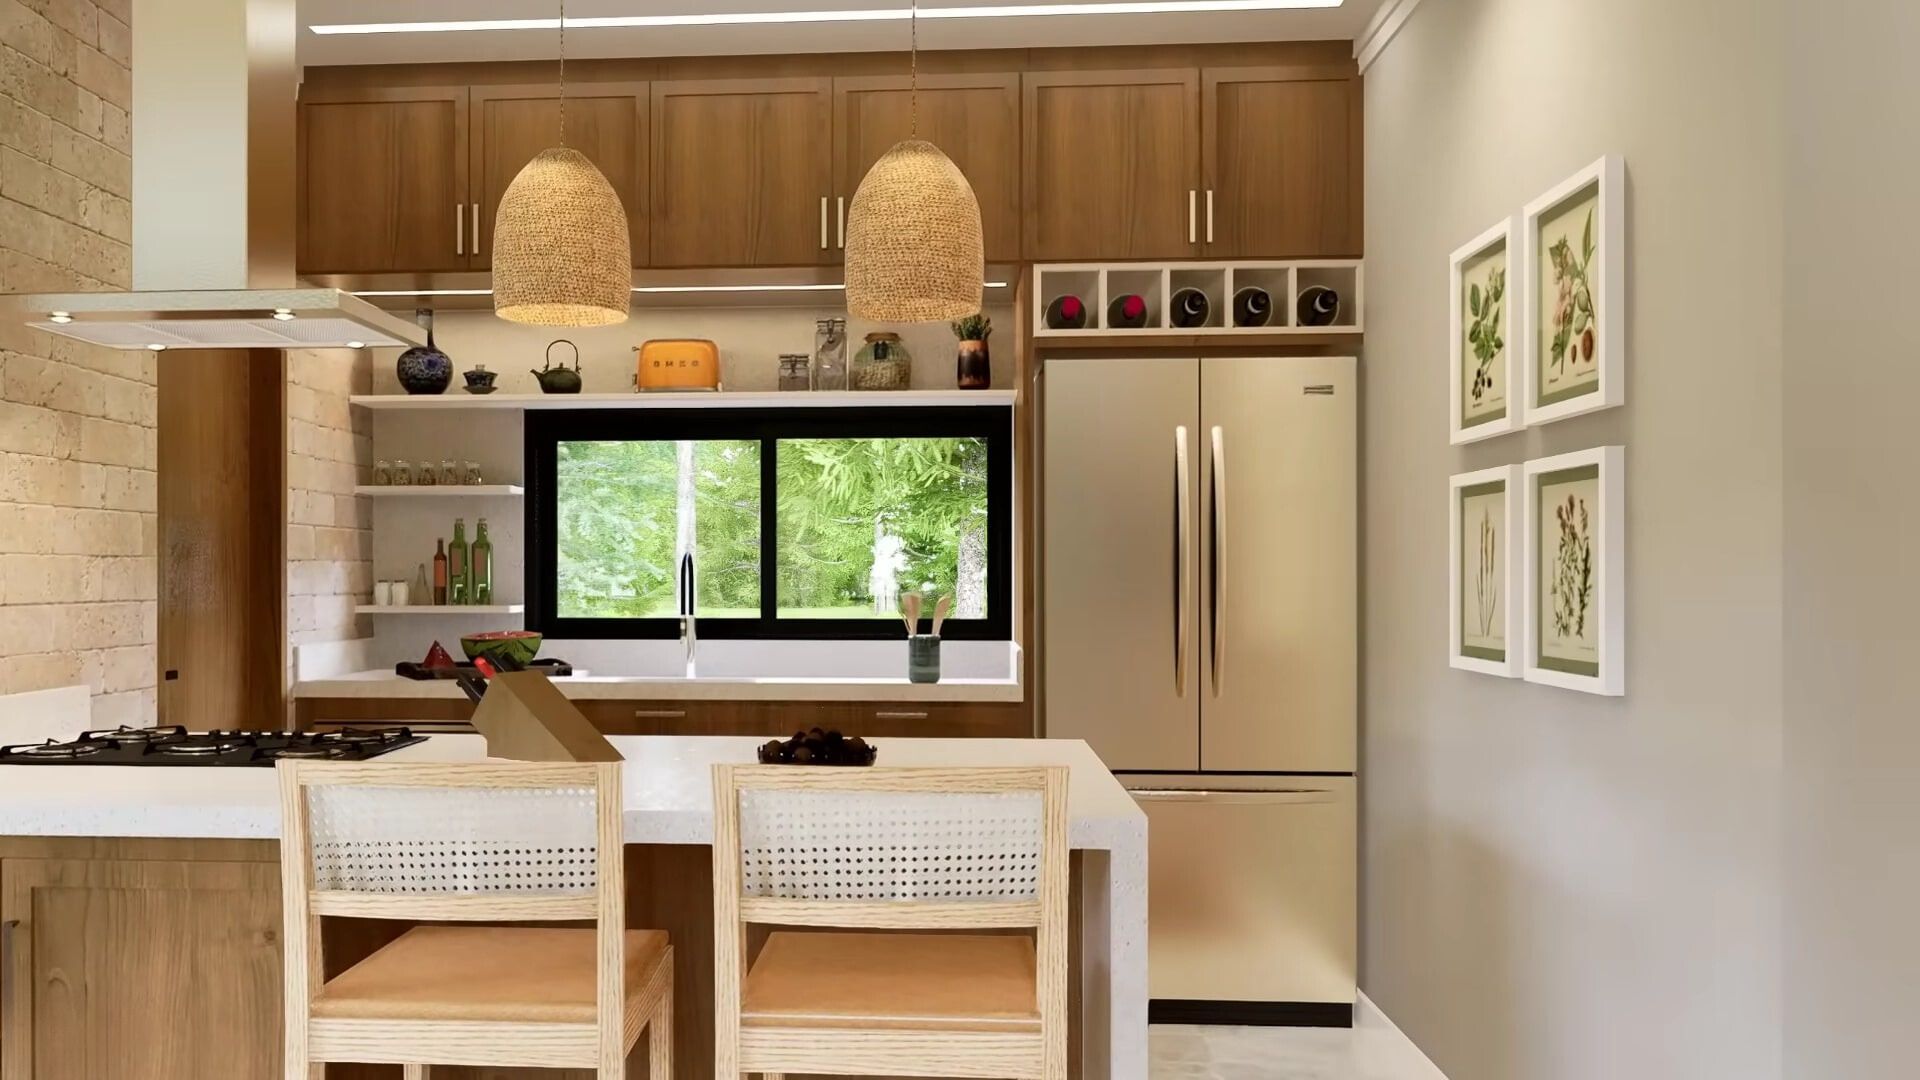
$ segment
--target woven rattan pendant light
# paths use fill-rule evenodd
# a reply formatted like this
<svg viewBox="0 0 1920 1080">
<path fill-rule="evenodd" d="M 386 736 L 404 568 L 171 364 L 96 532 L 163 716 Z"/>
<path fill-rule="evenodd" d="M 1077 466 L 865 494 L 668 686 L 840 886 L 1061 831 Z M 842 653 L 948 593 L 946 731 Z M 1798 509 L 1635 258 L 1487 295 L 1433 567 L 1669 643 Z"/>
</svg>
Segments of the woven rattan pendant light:
<svg viewBox="0 0 1920 1080">
<path fill-rule="evenodd" d="M 492 261 L 495 314 L 508 321 L 543 326 L 587 327 L 620 323 L 628 317 L 632 283 L 630 240 L 625 210 L 614 188 L 586 156 L 565 146 L 565 0 L 560 4 L 560 145 L 540 152 L 519 172 L 502 195 L 494 223 Z"/>
<path fill-rule="evenodd" d="M 854 196 L 849 211 L 844 267 L 848 311 L 854 317 L 883 322 L 919 322 L 952 320 L 981 311 L 984 280 L 983 236 L 978 201 L 966 177 L 938 147 L 917 137 L 917 2 L 910 18 L 912 41 L 912 137 L 891 147 L 866 174 Z"/>
</svg>

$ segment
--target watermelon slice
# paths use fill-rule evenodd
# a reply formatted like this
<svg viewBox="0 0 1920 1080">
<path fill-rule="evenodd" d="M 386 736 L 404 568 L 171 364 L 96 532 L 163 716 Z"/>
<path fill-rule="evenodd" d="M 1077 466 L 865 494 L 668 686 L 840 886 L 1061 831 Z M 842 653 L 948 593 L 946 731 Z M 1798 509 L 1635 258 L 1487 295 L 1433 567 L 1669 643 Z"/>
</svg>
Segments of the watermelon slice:
<svg viewBox="0 0 1920 1080">
<path fill-rule="evenodd" d="M 477 660 L 484 657 L 497 666 L 515 670 L 525 667 L 536 657 L 543 642 L 543 634 L 521 630 L 511 630 L 469 635 L 461 639 L 462 647 L 469 660 Z"/>
</svg>

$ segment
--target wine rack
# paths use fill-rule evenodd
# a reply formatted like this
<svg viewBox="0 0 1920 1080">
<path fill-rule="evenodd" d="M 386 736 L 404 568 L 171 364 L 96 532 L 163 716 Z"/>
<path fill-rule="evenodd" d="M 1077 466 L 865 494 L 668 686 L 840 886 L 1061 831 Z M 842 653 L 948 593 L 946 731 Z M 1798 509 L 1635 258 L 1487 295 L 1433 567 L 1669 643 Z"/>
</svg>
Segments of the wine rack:
<svg viewBox="0 0 1920 1080">
<path fill-rule="evenodd" d="M 1364 331 L 1364 266 L 1359 260 L 1287 261 L 1240 261 L 1224 262 L 1077 264 L 1038 264 L 1033 269 L 1033 337 L 1044 340 L 1139 341 L 1174 338 L 1215 337 L 1228 341 L 1245 338 L 1356 336 Z M 1236 325 L 1236 295 L 1247 289 L 1262 290 L 1270 300 L 1266 321 L 1257 325 Z M 1085 325 L 1074 329 L 1049 325 L 1048 305 L 1061 296 L 1077 296 L 1085 310 Z M 1311 322 L 1299 308 L 1302 295 L 1321 296 L 1328 289 L 1338 298 L 1338 308 L 1325 323 Z M 1117 325 L 1123 305 L 1115 303 L 1130 295 L 1140 297 L 1146 311 L 1142 326 Z M 1185 303 L 1190 289 L 1205 297 L 1204 313 Z"/>
</svg>

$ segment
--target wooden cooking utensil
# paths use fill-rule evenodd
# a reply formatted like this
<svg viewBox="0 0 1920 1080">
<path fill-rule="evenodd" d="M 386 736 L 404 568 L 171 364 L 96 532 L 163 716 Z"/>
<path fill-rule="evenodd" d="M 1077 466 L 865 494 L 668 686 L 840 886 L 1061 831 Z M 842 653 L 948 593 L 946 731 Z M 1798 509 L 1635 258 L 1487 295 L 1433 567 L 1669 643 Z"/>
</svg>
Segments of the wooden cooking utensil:
<svg viewBox="0 0 1920 1080">
<path fill-rule="evenodd" d="M 922 605 L 922 598 L 919 592 L 910 592 L 902 595 L 903 611 L 903 617 L 909 636 L 917 635 Z"/>
<path fill-rule="evenodd" d="M 940 597 L 935 607 L 932 619 L 932 635 L 936 637 L 940 636 L 942 623 L 951 611 L 953 599 L 951 595 Z"/>
</svg>

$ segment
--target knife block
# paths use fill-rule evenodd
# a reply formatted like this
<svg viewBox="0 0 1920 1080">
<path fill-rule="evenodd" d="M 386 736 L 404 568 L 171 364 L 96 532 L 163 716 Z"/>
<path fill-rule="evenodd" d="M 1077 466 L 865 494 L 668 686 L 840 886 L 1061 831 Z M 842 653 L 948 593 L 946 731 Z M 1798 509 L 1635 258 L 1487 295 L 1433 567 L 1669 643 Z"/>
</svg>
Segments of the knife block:
<svg viewBox="0 0 1920 1080">
<path fill-rule="evenodd" d="M 491 679 L 470 723 L 485 739 L 490 757 L 523 761 L 556 762 L 613 762 L 625 759 L 544 674 L 533 672 L 503 672 Z"/>
</svg>

